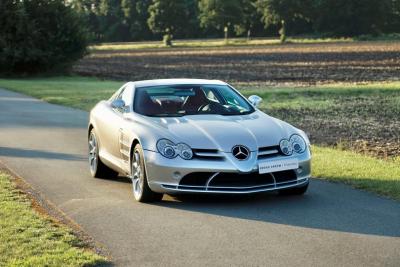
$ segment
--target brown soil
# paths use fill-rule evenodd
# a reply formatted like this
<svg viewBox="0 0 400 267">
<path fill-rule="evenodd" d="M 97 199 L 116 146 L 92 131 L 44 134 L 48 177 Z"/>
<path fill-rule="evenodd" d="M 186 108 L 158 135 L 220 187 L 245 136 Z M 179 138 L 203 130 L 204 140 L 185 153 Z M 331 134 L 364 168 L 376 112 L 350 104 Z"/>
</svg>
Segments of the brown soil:
<svg viewBox="0 0 400 267">
<path fill-rule="evenodd" d="M 103 77 L 126 80 L 136 80 L 162 78 L 191 77 L 213 79 L 219 79 L 234 83 L 252 83 L 260 84 L 282 82 L 304 83 L 311 84 L 319 82 L 345 81 L 350 82 L 400 80 L 400 42 L 357 42 L 353 43 L 292 44 L 280 45 L 229 47 L 205 48 L 189 48 L 116 50 L 96 51 L 86 57 L 74 66 L 74 72 L 83 75 Z"/>
</svg>

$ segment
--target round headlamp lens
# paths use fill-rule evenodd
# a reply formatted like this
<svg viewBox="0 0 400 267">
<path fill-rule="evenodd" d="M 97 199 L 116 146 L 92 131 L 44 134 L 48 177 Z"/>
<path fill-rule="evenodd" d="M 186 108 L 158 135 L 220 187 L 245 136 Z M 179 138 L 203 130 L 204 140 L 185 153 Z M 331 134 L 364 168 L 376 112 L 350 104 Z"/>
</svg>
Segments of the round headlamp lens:
<svg viewBox="0 0 400 267">
<path fill-rule="evenodd" d="M 165 157 L 170 158 L 174 158 L 176 155 L 175 149 L 174 148 L 175 144 L 171 141 L 167 139 L 160 139 L 157 143 L 157 149 L 159 153 Z"/>
<path fill-rule="evenodd" d="M 284 139 L 280 141 L 280 148 L 281 152 L 285 155 L 291 155 L 293 153 L 293 149 L 290 142 L 288 141 L 290 140 Z"/>
<path fill-rule="evenodd" d="M 290 138 L 290 142 L 293 149 L 296 153 L 303 153 L 305 151 L 306 147 L 306 143 L 304 139 L 299 135 L 297 134 L 293 134 Z"/>
<path fill-rule="evenodd" d="M 186 160 L 188 160 L 192 158 L 193 157 L 193 153 L 191 148 L 187 145 L 183 143 L 179 143 L 176 147 L 177 151 L 182 158 Z"/>
<path fill-rule="evenodd" d="M 173 158 L 175 155 L 175 150 L 170 146 L 166 146 L 164 149 L 164 156 L 168 157 L 169 158 Z"/>
</svg>

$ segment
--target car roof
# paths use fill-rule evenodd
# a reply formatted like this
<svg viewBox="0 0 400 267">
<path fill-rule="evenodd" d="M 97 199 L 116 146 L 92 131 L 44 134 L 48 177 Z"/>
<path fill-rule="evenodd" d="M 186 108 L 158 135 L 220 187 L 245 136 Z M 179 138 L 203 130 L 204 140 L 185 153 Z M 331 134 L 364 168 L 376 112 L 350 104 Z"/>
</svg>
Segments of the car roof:
<svg viewBox="0 0 400 267">
<path fill-rule="evenodd" d="M 228 84 L 219 80 L 196 79 L 190 79 L 180 78 L 178 79 L 162 79 L 148 80 L 138 81 L 132 82 L 136 88 L 143 87 L 153 86 L 166 85 L 183 85 L 187 84 L 194 85 L 210 84 L 217 85 L 224 85 Z"/>
</svg>

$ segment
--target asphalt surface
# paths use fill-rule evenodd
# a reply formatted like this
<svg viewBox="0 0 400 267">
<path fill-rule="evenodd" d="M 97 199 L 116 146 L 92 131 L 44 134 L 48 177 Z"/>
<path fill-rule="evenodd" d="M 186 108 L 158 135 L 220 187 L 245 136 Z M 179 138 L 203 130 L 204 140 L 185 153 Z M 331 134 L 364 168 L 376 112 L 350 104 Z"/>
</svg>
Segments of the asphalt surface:
<svg viewBox="0 0 400 267">
<path fill-rule="evenodd" d="M 135 202 L 131 194 L 131 182 L 123 178 L 111 180 L 94 179 L 89 174 L 86 156 L 86 129 L 88 116 L 86 112 L 50 104 L 19 94 L 0 89 L 0 161 L 20 175 L 109 250 L 116 265 L 125 266 L 224 266 L 228 265 L 257 266 L 400 266 L 400 203 L 379 197 L 373 194 L 356 190 L 344 185 L 312 180 L 308 193 L 303 196 L 283 197 L 273 194 L 233 197 L 186 196 L 177 198 L 165 196 L 162 202 L 155 204 L 142 204 Z"/>
</svg>

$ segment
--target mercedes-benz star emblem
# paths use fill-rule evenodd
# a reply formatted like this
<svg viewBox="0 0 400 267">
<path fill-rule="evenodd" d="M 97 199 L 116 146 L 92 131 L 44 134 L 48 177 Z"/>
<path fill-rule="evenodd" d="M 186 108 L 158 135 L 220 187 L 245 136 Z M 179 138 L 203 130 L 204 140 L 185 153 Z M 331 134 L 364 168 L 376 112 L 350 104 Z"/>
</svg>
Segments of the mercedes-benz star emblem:
<svg viewBox="0 0 400 267">
<path fill-rule="evenodd" d="M 239 160 L 245 160 L 249 157 L 250 153 L 249 149 L 246 147 L 242 145 L 237 145 L 232 148 L 232 154 Z"/>
</svg>

